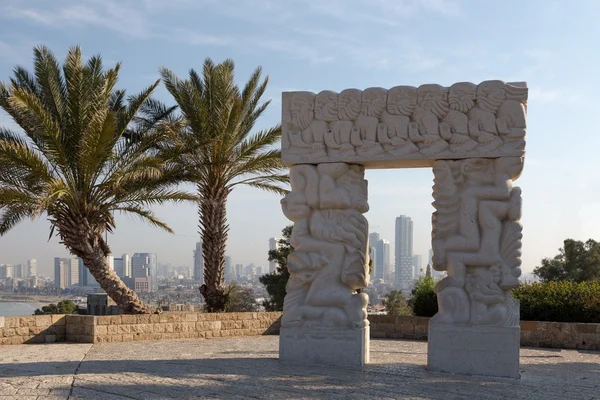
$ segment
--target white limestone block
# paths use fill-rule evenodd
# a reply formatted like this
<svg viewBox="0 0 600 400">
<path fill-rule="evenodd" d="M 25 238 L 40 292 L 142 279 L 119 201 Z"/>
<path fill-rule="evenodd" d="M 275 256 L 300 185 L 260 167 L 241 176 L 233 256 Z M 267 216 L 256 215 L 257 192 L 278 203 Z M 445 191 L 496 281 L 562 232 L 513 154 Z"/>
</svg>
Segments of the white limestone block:
<svg viewBox="0 0 600 400">
<path fill-rule="evenodd" d="M 482 326 L 460 327 L 448 325 L 437 325 L 430 322 L 428 340 L 428 357 L 427 368 L 431 371 L 473 375 L 480 375 L 512 378 L 516 379 L 520 378 L 519 369 L 520 327 L 500 327 Z"/>
<path fill-rule="evenodd" d="M 332 328 L 281 328 L 279 339 L 279 361 L 303 364 L 310 364 L 358 367 L 367 364 L 370 356 L 369 347 L 370 328 L 368 326 L 358 329 Z"/>
</svg>

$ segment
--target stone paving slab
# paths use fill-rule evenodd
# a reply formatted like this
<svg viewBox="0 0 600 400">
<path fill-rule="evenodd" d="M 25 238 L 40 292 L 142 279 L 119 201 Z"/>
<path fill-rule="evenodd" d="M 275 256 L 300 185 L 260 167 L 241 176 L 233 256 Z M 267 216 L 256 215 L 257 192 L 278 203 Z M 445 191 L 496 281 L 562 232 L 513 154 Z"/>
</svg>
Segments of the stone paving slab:
<svg viewBox="0 0 600 400">
<path fill-rule="evenodd" d="M 552 349 L 521 349 L 521 380 L 516 380 L 426 372 L 426 342 L 390 340 L 371 340 L 371 364 L 361 369 L 290 365 L 278 361 L 278 336 L 255 337 L 95 344 L 62 344 L 8 346 L 0 348 L 0 399 L 100 399 L 104 400 L 143 399 L 367 399 L 562 399 L 600 399 L 600 352 Z"/>
</svg>

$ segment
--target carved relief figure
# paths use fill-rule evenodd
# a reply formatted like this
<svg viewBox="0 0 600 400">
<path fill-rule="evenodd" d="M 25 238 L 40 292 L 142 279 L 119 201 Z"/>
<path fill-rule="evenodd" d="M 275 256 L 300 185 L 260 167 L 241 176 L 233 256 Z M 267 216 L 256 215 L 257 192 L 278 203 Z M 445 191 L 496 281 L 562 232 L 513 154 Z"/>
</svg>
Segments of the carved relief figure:
<svg viewBox="0 0 600 400">
<path fill-rule="evenodd" d="M 377 138 L 387 152 L 394 155 L 403 155 L 417 152 L 419 148 L 409 139 L 409 129 L 417 130 L 419 126 L 411 126 L 410 119 L 414 112 L 417 106 L 417 88 L 409 86 L 397 86 L 390 89 L 388 93 L 386 110 L 382 115 Z M 415 132 L 411 135 L 418 137 L 418 132 Z"/>
<path fill-rule="evenodd" d="M 502 135 L 507 146 L 512 150 L 524 150 L 525 142 L 524 138 L 526 133 L 526 101 L 528 94 L 528 88 L 517 86 L 507 83 L 505 86 L 506 99 L 499 108 L 496 115 L 497 117 L 496 122 L 498 133 Z"/>
<path fill-rule="evenodd" d="M 498 135 L 496 120 L 496 114 L 505 99 L 505 91 L 504 82 L 500 81 L 484 81 L 478 85 L 476 96 L 476 105 L 468 112 L 469 122 L 469 132 L 472 137 L 477 139 L 479 146 L 479 150 L 482 152 L 495 150 L 503 144 L 502 140 Z"/>
<path fill-rule="evenodd" d="M 290 242 L 296 249 L 288 258 L 288 268 L 290 272 L 282 322 L 286 326 L 324 326 L 361 328 L 369 324 L 366 317 L 367 294 L 355 292 L 368 285 L 368 224 L 362 213 L 368 210 L 363 166 L 340 163 L 326 163 L 318 166 L 300 165 L 292 167 L 290 175 L 293 190 L 282 201 L 282 207 L 286 216 L 295 222 Z"/>
<path fill-rule="evenodd" d="M 345 89 L 338 96 L 338 121 L 330 122 L 330 128 L 334 135 L 334 144 L 327 144 L 328 148 L 335 148 L 341 156 L 355 156 L 355 147 L 361 147 L 363 144 L 360 138 L 360 132 L 354 129 L 354 122 L 361 112 L 361 103 L 362 91 L 355 89 Z"/>
<path fill-rule="evenodd" d="M 287 151 L 291 154 L 295 154 L 306 155 L 309 151 L 308 155 L 313 156 L 325 156 L 326 154 L 323 142 L 322 132 L 318 131 L 315 133 L 312 128 L 312 124 L 314 120 L 315 94 L 310 92 L 294 92 L 288 94 L 289 106 L 289 128 L 287 137 L 282 137 L 282 144 L 284 148 L 289 147 Z"/>
<path fill-rule="evenodd" d="M 387 101 L 387 90 L 382 88 L 368 88 L 362 92 L 361 105 L 361 113 L 355 121 L 355 127 L 360 133 L 360 137 L 362 141 L 362 148 L 359 150 L 361 155 L 376 155 L 384 152 L 383 147 L 377 141 L 379 119 L 385 110 Z"/>
<path fill-rule="evenodd" d="M 523 163 L 521 157 L 506 157 L 495 159 L 471 159 L 460 161 L 438 162 L 434 170 L 435 177 L 434 194 L 436 211 L 433 218 L 433 228 L 434 268 L 438 270 L 447 270 L 449 275 L 436 285 L 440 312 L 436 315 L 435 320 L 440 323 L 452 323 L 459 324 L 474 323 L 473 315 L 469 316 L 468 297 L 464 290 L 465 284 L 471 279 L 468 275 L 468 268 L 488 267 L 494 264 L 503 278 L 497 283 L 502 290 L 509 290 L 519 284 L 517 279 L 520 274 L 520 243 L 521 235 L 519 222 L 521 210 L 521 189 L 512 187 L 512 181 L 518 177 L 522 171 Z M 477 317 L 480 324 L 484 324 L 482 317 Z M 459 174 L 454 172 L 459 166 Z M 453 202 L 452 197 L 459 200 Z"/>
<path fill-rule="evenodd" d="M 447 97 L 447 89 L 439 85 L 431 84 L 421 86 L 417 89 L 418 101 L 418 106 L 413 115 L 413 121 L 418 122 L 419 131 L 419 135 L 411 139 L 419 146 L 420 152 L 424 155 L 430 156 L 444 151 L 448 149 L 449 145 L 440 134 L 440 125 L 439 121 L 444 118 L 449 108 Z"/>
<path fill-rule="evenodd" d="M 468 82 L 461 82 L 452 85 L 449 90 L 448 100 L 449 108 L 448 112 L 440 124 L 441 136 L 448 139 L 450 146 L 450 151 L 457 153 L 473 151 L 478 145 L 477 142 L 469 137 L 467 112 L 474 107 L 476 95 L 477 86 Z"/>
<path fill-rule="evenodd" d="M 505 303 L 507 295 L 499 285 L 502 274 L 501 266 L 497 265 L 493 265 L 489 268 L 476 268 L 474 273 L 470 274 L 466 289 L 471 303 L 470 322 L 474 325 L 503 325 L 506 319 L 507 313 L 507 309 Z"/>
</svg>

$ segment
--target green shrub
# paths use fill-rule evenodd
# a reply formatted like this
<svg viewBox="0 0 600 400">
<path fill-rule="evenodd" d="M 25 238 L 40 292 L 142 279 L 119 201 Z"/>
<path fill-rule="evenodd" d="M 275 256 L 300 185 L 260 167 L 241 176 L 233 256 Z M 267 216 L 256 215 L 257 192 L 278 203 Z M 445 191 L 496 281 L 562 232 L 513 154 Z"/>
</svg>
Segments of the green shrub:
<svg viewBox="0 0 600 400">
<path fill-rule="evenodd" d="M 388 315 L 396 316 L 405 315 L 411 315 L 411 309 L 408 307 L 406 297 L 398 290 L 394 290 L 385 296 L 383 300 L 383 304 Z"/>
<path fill-rule="evenodd" d="M 564 281 L 550 281 L 545 283 L 535 283 L 522 285 L 513 290 L 513 297 L 520 300 L 520 310 L 521 320 L 592 323 L 600 323 L 600 281 L 590 281 L 575 283 Z"/>
<path fill-rule="evenodd" d="M 59 314 L 76 314 L 78 307 L 73 301 L 69 300 L 63 300 L 55 304 L 52 303 L 47 306 L 41 306 L 43 308 L 35 310 L 34 315 Z"/>
<path fill-rule="evenodd" d="M 431 317 L 438 312 L 437 296 L 434 291 L 434 287 L 436 282 L 431 276 L 423 276 L 416 280 L 414 288 L 412 292 L 411 305 L 414 316 Z"/>
</svg>

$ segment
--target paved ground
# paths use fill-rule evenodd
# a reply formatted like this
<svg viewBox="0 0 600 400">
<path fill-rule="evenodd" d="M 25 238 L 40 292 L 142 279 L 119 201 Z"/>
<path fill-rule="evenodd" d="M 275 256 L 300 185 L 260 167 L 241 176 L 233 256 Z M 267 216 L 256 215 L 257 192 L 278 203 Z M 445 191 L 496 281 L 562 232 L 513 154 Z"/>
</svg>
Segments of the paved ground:
<svg viewBox="0 0 600 400">
<path fill-rule="evenodd" d="M 474 399 L 600 399 L 600 352 L 557 350 L 521 349 L 522 378 L 518 380 L 457 376 L 426 371 L 426 342 L 379 340 L 371 340 L 371 364 L 362 369 L 290 366 L 277 361 L 278 336 L 244 338 L 101 344 L 66 344 L 1 346 L 0 351 L 0 400 L 13 399 L 254 399 Z"/>
</svg>

